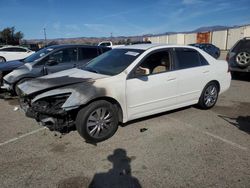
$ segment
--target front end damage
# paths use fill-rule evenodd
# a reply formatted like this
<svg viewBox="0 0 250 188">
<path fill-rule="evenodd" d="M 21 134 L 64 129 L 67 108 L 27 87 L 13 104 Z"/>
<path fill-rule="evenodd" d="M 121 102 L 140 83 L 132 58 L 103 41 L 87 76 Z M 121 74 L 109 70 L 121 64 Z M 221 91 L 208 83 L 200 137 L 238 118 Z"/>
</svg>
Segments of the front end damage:
<svg viewBox="0 0 250 188">
<path fill-rule="evenodd" d="M 107 77 L 106 75 L 97 74 L 82 70 L 78 69 L 72 69 L 56 73 L 46 76 L 35 79 L 30 80 L 18 85 L 20 92 L 20 104 L 21 108 L 25 111 L 27 117 L 33 118 L 38 122 L 52 130 L 59 131 L 67 130 L 75 124 L 75 121 L 79 108 L 84 105 L 90 100 L 96 97 L 105 95 L 105 90 L 101 88 L 94 86 L 95 80 Z"/>
<path fill-rule="evenodd" d="M 67 93 L 65 94 L 64 94 L 53 96 L 43 98 L 32 103 L 32 99 L 27 97 L 22 97 L 20 100 L 20 104 L 21 108 L 25 111 L 26 116 L 34 119 L 38 122 L 47 127 L 51 130 L 61 132 L 67 130 L 73 126 L 74 126 L 74 122 L 77 113 L 74 110 L 74 109 L 67 111 L 64 109 L 62 107 L 65 102 L 69 97 L 71 93 Z"/>
</svg>

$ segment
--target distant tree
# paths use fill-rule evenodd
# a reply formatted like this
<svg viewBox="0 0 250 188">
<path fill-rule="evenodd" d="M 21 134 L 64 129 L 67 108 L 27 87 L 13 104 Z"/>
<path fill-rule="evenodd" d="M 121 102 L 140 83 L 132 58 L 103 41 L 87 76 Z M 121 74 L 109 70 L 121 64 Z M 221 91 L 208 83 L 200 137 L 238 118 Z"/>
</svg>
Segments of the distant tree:
<svg viewBox="0 0 250 188">
<path fill-rule="evenodd" d="M 13 45 L 20 44 L 20 40 L 24 37 L 24 34 L 20 31 L 19 31 L 15 33 L 15 27 L 6 27 L 8 28 L 4 28 L 1 32 L 0 30 L 0 41 L 5 44 L 8 45 L 8 44 Z"/>
<path fill-rule="evenodd" d="M 126 41 L 126 44 L 131 44 L 131 42 L 132 42 L 130 38 L 129 37 Z"/>
<path fill-rule="evenodd" d="M 14 38 L 17 42 L 18 40 L 20 44 L 20 40 L 24 37 L 24 34 L 21 32 L 19 31 L 14 34 Z"/>
</svg>

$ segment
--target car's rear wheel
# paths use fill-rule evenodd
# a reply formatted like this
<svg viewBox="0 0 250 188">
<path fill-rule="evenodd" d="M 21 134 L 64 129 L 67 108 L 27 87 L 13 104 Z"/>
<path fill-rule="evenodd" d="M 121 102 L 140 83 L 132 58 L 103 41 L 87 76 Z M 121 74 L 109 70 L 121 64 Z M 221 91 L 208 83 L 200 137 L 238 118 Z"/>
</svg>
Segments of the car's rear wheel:
<svg viewBox="0 0 250 188">
<path fill-rule="evenodd" d="M 101 101 L 95 101 L 91 103 L 79 111 L 76 120 L 76 127 L 79 134 L 88 141 L 93 142 L 100 142 L 109 138 L 114 135 L 118 127 L 118 114 L 116 108 L 110 103 L 104 100 L 99 100 Z"/>
<path fill-rule="evenodd" d="M 4 57 L 0 57 L 0 63 L 6 62 L 6 59 Z"/>
<path fill-rule="evenodd" d="M 219 90 L 218 84 L 214 82 L 209 82 L 211 83 L 207 84 L 205 88 L 204 88 L 199 100 L 198 104 L 200 108 L 205 109 L 209 109 L 213 107 L 216 103 L 218 98 Z"/>
<path fill-rule="evenodd" d="M 236 62 L 240 67 L 244 68 L 250 65 L 250 50 L 246 49 L 241 51 L 236 55 Z"/>
</svg>

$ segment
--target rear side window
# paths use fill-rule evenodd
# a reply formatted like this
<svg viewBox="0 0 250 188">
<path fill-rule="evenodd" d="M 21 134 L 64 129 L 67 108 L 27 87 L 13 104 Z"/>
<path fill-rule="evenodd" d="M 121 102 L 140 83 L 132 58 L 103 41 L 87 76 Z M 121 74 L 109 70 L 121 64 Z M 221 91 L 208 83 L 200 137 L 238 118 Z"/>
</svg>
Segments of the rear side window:
<svg viewBox="0 0 250 188">
<path fill-rule="evenodd" d="M 175 65 L 176 69 L 183 69 L 197 67 L 204 65 L 208 65 L 208 63 L 204 57 L 196 51 L 191 49 L 176 49 L 175 52 L 176 56 L 176 60 Z"/>
<path fill-rule="evenodd" d="M 233 52 L 237 52 L 235 53 L 242 51 L 240 50 L 249 49 L 250 47 L 250 40 L 240 40 L 236 45 L 232 51 Z"/>
<path fill-rule="evenodd" d="M 79 61 L 87 59 L 92 59 L 98 56 L 98 53 L 97 48 L 79 48 Z"/>
</svg>

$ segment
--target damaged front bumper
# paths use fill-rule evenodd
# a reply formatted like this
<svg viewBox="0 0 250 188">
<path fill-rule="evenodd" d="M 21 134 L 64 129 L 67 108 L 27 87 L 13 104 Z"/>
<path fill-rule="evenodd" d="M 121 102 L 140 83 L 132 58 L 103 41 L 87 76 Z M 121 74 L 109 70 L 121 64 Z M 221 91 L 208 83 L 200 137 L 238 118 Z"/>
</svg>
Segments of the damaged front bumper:
<svg viewBox="0 0 250 188">
<path fill-rule="evenodd" d="M 20 100 L 20 104 L 21 108 L 25 113 L 26 116 L 30 118 L 34 119 L 39 123 L 47 127 L 51 130 L 55 131 L 59 131 L 59 132 L 65 129 L 65 128 L 74 126 L 73 116 L 70 112 L 66 111 L 62 108 L 61 107 L 62 105 L 65 101 L 68 96 L 60 96 L 54 101 L 50 100 L 46 100 L 46 99 L 32 103 L 32 100 L 28 98 L 21 98 Z"/>
</svg>

